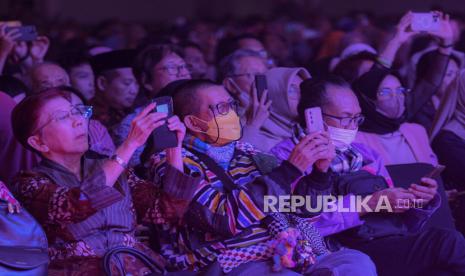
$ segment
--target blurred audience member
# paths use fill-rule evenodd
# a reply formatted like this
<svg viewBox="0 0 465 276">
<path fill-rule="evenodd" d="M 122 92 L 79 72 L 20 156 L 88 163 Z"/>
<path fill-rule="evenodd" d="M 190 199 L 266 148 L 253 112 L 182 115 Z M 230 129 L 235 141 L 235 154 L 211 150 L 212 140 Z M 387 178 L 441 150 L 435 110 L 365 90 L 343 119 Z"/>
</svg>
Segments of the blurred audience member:
<svg viewBox="0 0 465 276">
<path fill-rule="evenodd" d="M 192 78 L 197 79 L 203 79 L 208 78 L 213 79 L 213 76 L 207 76 L 208 72 L 208 67 L 201 49 L 197 44 L 190 42 L 182 44 L 183 50 L 183 56 L 186 63 L 191 69 L 191 74 Z"/>
<path fill-rule="evenodd" d="M 46 62 L 47 63 L 42 63 L 37 65 L 32 68 L 30 74 L 32 93 L 38 93 L 46 89 L 54 87 L 63 86 L 69 86 L 70 84 L 69 76 L 63 68 L 58 65 L 54 63 L 50 63 Z"/>
<path fill-rule="evenodd" d="M 465 190 L 465 100 L 465 72 L 462 69 L 454 81 L 448 88 L 446 92 L 436 115 L 431 133 L 432 146 L 438 156 L 440 163 L 446 166 L 443 176 L 446 184 L 450 188 L 454 188 L 462 191 Z"/>
<path fill-rule="evenodd" d="M 72 51 L 64 51 L 62 55 L 59 59 L 60 64 L 67 72 L 69 76 L 71 86 L 75 88 L 82 95 L 86 102 L 89 102 L 95 95 L 95 80 L 93 71 L 91 66 L 89 62 L 90 55 L 86 53 L 85 49 L 79 49 Z"/>
<path fill-rule="evenodd" d="M 225 58 L 221 63 L 219 79 L 234 99 L 238 101 L 239 106 L 238 113 L 241 119 L 245 119 L 246 114 L 251 111 L 252 106 L 253 94 L 256 94 L 255 79 L 256 75 L 261 75 L 266 74 L 267 70 L 268 70 L 260 55 L 253 51 L 249 50 L 238 50 Z M 248 125 L 252 124 L 252 121 L 247 121 Z"/>
<path fill-rule="evenodd" d="M 174 45 L 168 44 L 159 44 L 157 45 L 150 45 L 143 49 L 136 57 L 134 64 L 134 72 L 144 93 L 140 93 L 135 105 L 137 107 L 146 105 L 168 84 L 173 81 L 181 79 L 191 79 L 191 67 L 184 61 L 181 49 Z"/>
<path fill-rule="evenodd" d="M 94 99 L 90 102 L 94 109 L 95 119 L 99 120 L 106 128 L 110 131 L 119 124 L 124 117 L 130 112 L 138 93 L 139 85 L 133 73 L 132 65 L 134 61 L 135 53 L 133 50 L 117 50 L 100 54 L 92 57 L 90 63 L 95 75 L 95 83 L 96 91 Z"/>
<path fill-rule="evenodd" d="M 120 145 L 126 138 L 131 127 L 131 123 L 138 113 L 155 98 L 156 98 L 163 89 L 168 85 L 173 82 L 185 79 L 191 79 L 190 70 L 190 66 L 180 57 L 182 56 L 179 48 L 173 45 L 153 45 L 146 48 L 137 56 L 134 67 L 134 70 L 144 93 L 140 93 L 139 101 L 135 105 L 137 108 L 131 113 L 122 119 L 120 123 L 114 128 L 110 130 L 112 136 L 116 145 Z M 136 166 L 140 164 L 140 158 L 146 146 L 142 145 L 134 154 L 129 162 L 130 166 Z"/>
<path fill-rule="evenodd" d="M 303 68 L 291 68 L 277 67 L 269 70 L 266 75 L 268 86 L 268 90 L 263 92 L 259 102 L 258 96 L 253 95 L 253 110 L 257 113 L 263 112 L 259 109 L 269 110 L 269 114 L 265 112 L 266 117 L 262 125 L 248 125 L 248 129 L 245 129 L 242 141 L 248 142 L 252 144 L 260 150 L 264 152 L 269 152 L 273 147 L 284 139 L 292 137 L 293 126 L 298 122 L 298 115 L 297 106 L 301 97 L 301 93 L 300 84 L 305 80 L 310 78 L 310 74 Z M 258 129 L 258 134 L 256 129 L 254 132 L 254 127 Z"/>
</svg>

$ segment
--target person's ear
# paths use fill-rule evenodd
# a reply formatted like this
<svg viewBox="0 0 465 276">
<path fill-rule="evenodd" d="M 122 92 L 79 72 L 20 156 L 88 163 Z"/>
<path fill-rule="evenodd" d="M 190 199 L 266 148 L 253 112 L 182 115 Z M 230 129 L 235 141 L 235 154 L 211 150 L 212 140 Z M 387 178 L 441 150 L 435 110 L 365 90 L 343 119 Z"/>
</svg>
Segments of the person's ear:
<svg viewBox="0 0 465 276">
<path fill-rule="evenodd" d="M 36 135 L 32 136 L 30 136 L 27 140 L 27 142 L 31 147 L 40 152 L 43 153 L 49 152 L 49 150 L 48 146 L 44 144 L 42 140 Z"/>
<path fill-rule="evenodd" d="M 37 62 L 43 62 L 45 56 L 48 50 L 50 45 L 50 41 L 48 37 L 44 36 L 38 36 L 33 42 L 32 40 L 32 45 L 30 50 L 30 54 L 34 61 Z"/>
<path fill-rule="evenodd" d="M 105 91 L 105 89 L 106 89 L 108 85 L 108 81 L 107 80 L 104 76 L 101 75 L 96 78 L 96 87 L 101 91 Z"/>
<path fill-rule="evenodd" d="M 186 116 L 185 116 L 183 121 L 187 129 L 194 132 L 206 132 L 206 131 L 208 128 L 208 126 L 203 122 L 198 119 L 194 116 L 190 115 Z"/>
</svg>

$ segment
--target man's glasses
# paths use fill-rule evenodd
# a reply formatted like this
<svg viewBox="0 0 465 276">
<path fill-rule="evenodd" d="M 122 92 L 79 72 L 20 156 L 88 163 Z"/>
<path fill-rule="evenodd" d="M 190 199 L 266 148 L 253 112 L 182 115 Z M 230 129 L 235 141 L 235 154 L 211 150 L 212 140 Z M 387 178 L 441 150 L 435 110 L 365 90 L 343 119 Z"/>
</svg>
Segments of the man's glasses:
<svg viewBox="0 0 465 276">
<path fill-rule="evenodd" d="M 89 119 L 92 115 L 92 111 L 93 107 L 92 106 L 80 105 L 75 105 L 68 111 L 58 111 L 52 114 L 50 119 L 35 131 L 33 132 L 36 133 L 40 131 L 46 126 L 52 122 L 61 122 L 68 119 L 72 117 L 78 116 L 83 118 L 85 119 Z"/>
<path fill-rule="evenodd" d="M 192 68 L 190 65 L 186 64 L 181 64 L 183 65 L 167 65 L 157 69 L 159 70 L 163 70 L 166 72 L 170 75 L 178 75 L 180 72 L 185 71 L 189 72 L 189 74 L 192 70 Z"/>
<path fill-rule="evenodd" d="M 233 100 L 234 101 L 222 102 L 218 104 L 209 106 L 212 111 L 214 114 L 215 115 L 226 115 L 231 111 L 229 110 L 234 110 L 236 113 L 237 111 L 238 104 L 237 101 Z"/>
<path fill-rule="evenodd" d="M 406 88 L 402 87 L 399 87 L 395 89 L 394 90 L 390 88 L 383 88 L 378 91 L 378 95 L 382 97 L 391 97 L 392 95 L 401 96 L 401 95 L 405 96 L 410 90 Z"/>
<path fill-rule="evenodd" d="M 339 120 L 340 125 L 345 128 L 346 127 L 353 125 L 359 126 L 364 123 L 365 117 L 362 115 L 361 114 L 354 117 L 340 117 L 324 113 L 323 114 L 323 115 L 331 118 Z"/>
</svg>

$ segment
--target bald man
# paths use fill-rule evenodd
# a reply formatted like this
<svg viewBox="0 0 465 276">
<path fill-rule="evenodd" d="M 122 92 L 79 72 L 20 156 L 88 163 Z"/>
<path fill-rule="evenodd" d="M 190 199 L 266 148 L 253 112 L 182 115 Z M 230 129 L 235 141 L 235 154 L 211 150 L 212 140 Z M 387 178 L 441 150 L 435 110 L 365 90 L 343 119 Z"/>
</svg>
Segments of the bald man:
<svg viewBox="0 0 465 276">
<path fill-rule="evenodd" d="M 36 93 L 52 87 L 65 86 L 63 85 L 70 86 L 70 81 L 69 77 L 67 73 L 63 68 L 56 64 L 52 63 L 42 63 L 34 67 L 33 67 L 30 73 L 32 93 Z"/>
</svg>

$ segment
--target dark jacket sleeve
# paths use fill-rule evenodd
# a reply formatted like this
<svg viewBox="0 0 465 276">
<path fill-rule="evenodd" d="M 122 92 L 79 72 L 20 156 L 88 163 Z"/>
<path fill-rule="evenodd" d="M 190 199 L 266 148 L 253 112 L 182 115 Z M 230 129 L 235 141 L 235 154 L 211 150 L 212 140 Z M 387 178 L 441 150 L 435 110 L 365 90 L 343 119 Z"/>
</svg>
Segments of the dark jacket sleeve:
<svg viewBox="0 0 465 276">
<path fill-rule="evenodd" d="M 442 54 L 436 51 L 432 65 L 428 69 L 424 77 L 416 81 L 416 83 L 407 99 L 408 120 L 410 120 L 417 115 L 417 114 L 425 105 L 437 91 L 441 84 L 446 71 L 450 56 Z"/>
<path fill-rule="evenodd" d="M 300 179 L 295 188 L 293 195 L 299 196 L 303 196 L 307 202 L 310 201 L 312 209 L 316 207 L 317 201 L 317 197 L 323 195 L 327 195 L 334 194 L 335 190 L 334 184 L 335 178 L 333 174 L 330 170 L 326 173 L 321 172 L 317 169 L 313 169 L 312 173 Z M 320 213 L 310 213 L 308 209 L 304 206 L 305 207 L 300 208 L 299 212 L 306 216 L 314 216 Z"/>
</svg>

